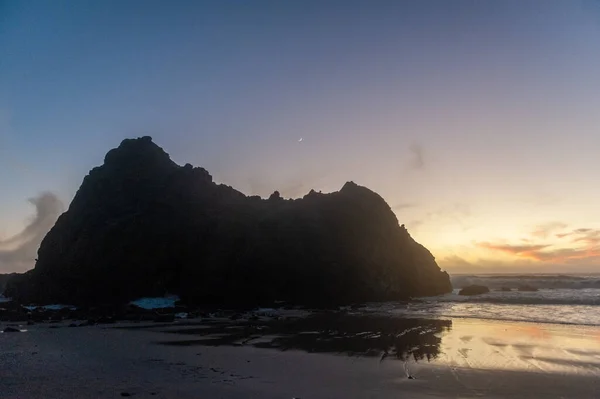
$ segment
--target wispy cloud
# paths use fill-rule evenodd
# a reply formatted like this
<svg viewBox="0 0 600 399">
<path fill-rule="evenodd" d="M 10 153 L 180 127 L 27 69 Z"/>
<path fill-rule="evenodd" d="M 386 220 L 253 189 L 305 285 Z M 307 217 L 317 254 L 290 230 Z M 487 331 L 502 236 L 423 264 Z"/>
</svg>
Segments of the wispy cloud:
<svg viewBox="0 0 600 399">
<path fill-rule="evenodd" d="M 540 239 L 547 242 L 536 242 L 536 240 L 527 238 L 520 240 L 526 244 L 515 244 L 484 242 L 477 242 L 476 245 L 480 248 L 512 255 L 517 258 L 522 259 L 527 259 L 539 262 L 552 263 L 560 263 L 567 264 L 577 262 L 597 262 L 600 258 L 600 230 L 591 228 L 579 228 L 564 232 L 555 232 L 567 226 L 563 223 L 556 222 L 543 225 L 532 232 L 531 236 L 539 241 Z M 562 239 L 559 243 L 548 241 L 551 237 Z"/>
<path fill-rule="evenodd" d="M 528 257 L 532 256 L 540 251 L 549 247 L 549 245 L 541 245 L 523 244 L 519 245 L 503 244 L 496 244 L 488 242 L 480 242 L 476 244 L 480 247 L 485 249 L 503 252 L 508 254 L 517 255 L 524 257 Z"/>
<path fill-rule="evenodd" d="M 550 222 L 543 224 L 539 225 L 532 231 L 531 235 L 536 238 L 540 238 L 544 239 L 548 237 L 552 233 L 561 230 L 565 229 L 568 225 L 562 222 Z"/>
<path fill-rule="evenodd" d="M 487 242 L 482 242 L 477 244 L 483 248 L 495 250 L 515 254 L 523 254 L 538 251 L 548 247 L 550 245 L 521 245 L 499 244 L 494 244 Z"/>
<path fill-rule="evenodd" d="M 526 259 L 513 262 L 500 261 L 492 258 L 482 258 L 470 261 L 456 255 L 450 255 L 438 260 L 439 266 L 451 273 L 485 273 L 498 272 L 499 270 L 508 271 L 513 271 L 536 270 L 535 262 Z"/>
<path fill-rule="evenodd" d="M 34 266 L 36 255 L 40 244 L 44 237 L 54 224 L 59 215 L 63 210 L 63 205 L 59 198 L 53 193 L 47 192 L 29 200 L 36 208 L 36 213 L 27 226 L 19 233 L 6 239 L 0 241 L 0 271 L 5 272 L 24 271 Z"/>
<path fill-rule="evenodd" d="M 572 242 L 582 242 L 588 245 L 592 246 L 596 246 L 600 245 L 600 230 L 592 229 L 577 229 L 572 236 Z"/>
<path fill-rule="evenodd" d="M 410 145 L 409 149 L 411 157 L 409 164 L 410 169 L 416 170 L 425 169 L 426 165 L 425 160 L 424 150 L 420 144 L 415 143 Z"/>
</svg>

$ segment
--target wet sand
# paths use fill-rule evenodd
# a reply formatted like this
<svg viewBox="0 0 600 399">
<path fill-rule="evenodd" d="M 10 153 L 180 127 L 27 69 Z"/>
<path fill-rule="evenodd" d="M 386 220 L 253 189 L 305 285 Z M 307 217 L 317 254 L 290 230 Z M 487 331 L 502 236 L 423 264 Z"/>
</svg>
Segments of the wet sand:
<svg viewBox="0 0 600 399">
<path fill-rule="evenodd" d="M 268 323 L 234 323 L 228 320 L 205 322 L 188 321 L 163 325 L 155 323 L 71 328 L 47 324 L 28 326 L 26 332 L 0 334 L 0 398 L 115 398 L 130 395 L 136 398 L 435 398 L 506 398 L 600 398 L 600 328 L 458 319 L 450 320 L 395 320 L 344 315 L 320 328 L 326 318 L 265 327 Z"/>
</svg>

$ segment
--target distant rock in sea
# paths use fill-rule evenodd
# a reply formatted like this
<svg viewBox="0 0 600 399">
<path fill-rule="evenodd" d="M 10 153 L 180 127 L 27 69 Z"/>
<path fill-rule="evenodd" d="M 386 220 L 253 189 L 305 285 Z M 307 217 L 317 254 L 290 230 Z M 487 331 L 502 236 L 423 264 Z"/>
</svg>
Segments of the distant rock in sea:
<svg viewBox="0 0 600 399">
<path fill-rule="evenodd" d="M 522 285 L 518 287 L 518 291 L 525 292 L 537 292 L 538 290 L 539 289 L 535 287 L 530 285 L 525 284 L 527 285 Z"/>
<path fill-rule="evenodd" d="M 471 285 L 461 289 L 459 292 L 459 295 L 467 296 L 484 294 L 490 292 L 489 288 L 485 286 L 479 285 Z"/>
<path fill-rule="evenodd" d="M 321 305 L 373 301 L 396 300 L 447 293 L 452 289 L 448 274 L 440 270 L 430 252 L 412 239 L 385 201 L 376 193 L 350 181 L 338 192 L 323 194 L 312 191 L 301 199 L 285 200 L 276 192 L 268 199 L 247 196 L 229 186 L 214 183 L 210 174 L 204 168 L 177 165 L 150 137 L 124 140 L 119 147 L 108 152 L 102 166 L 94 168 L 86 177 L 69 207 L 41 243 L 35 268 L 9 280 L 5 294 L 24 303 L 51 303 L 88 304 L 123 303 L 136 298 L 161 296 L 167 293 L 180 296 L 184 302 L 200 304 L 259 304 L 277 301 Z"/>
</svg>

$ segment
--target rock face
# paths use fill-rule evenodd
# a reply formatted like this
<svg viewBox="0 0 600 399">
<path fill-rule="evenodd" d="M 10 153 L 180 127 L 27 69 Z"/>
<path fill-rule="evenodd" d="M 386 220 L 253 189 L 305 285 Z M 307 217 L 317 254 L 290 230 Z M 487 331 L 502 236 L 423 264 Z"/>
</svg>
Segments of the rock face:
<svg viewBox="0 0 600 399">
<path fill-rule="evenodd" d="M 461 289 L 459 292 L 459 295 L 467 296 L 484 294 L 490 292 L 489 288 L 485 286 L 479 285 L 471 285 Z"/>
<path fill-rule="evenodd" d="M 2 294 L 3 293 L 7 283 L 9 279 L 10 279 L 16 276 L 18 274 L 14 273 L 10 273 L 12 274 L 0 274 L 0 294 Z"/>
<path fill-rule="evenodd" d="M 69 208 L 58 220 L 41 244 L 35 268 L 10 280 L 5 294 L 23 302 L 85 304 L 120 302 L 144 296 L 175 294 L 192 303 L 217 304 L 263 303 L 280 300 L 304 304 L 327 304 L 399 299 L 445 293 L 452 290 L 447 273 L 441 271 L 430 252 L 412 239 L 383 199 L 365 187 L 348 181 L 338 193 L 322 194 L 312 191 L 302 199 L 285 200 L 276 192 L 266 200 L 256 197 L 248 197 L 228 186 L 215 184 L 206 170 L 189 165 L 179 166 L 149 137 L 123 140 L 119 147 L 108 152 L 103 165 L 95 168 L 85 178 Z"/>
</svg>

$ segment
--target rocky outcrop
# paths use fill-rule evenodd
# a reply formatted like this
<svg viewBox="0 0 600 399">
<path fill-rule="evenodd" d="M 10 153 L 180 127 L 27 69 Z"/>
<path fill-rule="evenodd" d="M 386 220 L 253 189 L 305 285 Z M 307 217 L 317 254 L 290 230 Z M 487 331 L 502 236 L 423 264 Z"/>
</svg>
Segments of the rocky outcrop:
<svg viewBox="0 0 600 399">
<path fill-rule="evenodd" d="M 24 302 L 84 304 L 125 301 L 143 296 L 178 294 L 187 302 L 210 304 L 266 303 L 278 300 L 307 304 L 320 304 L 403 299 L 414 296 L 434 295 L 452 291 L 447 273 L 441 271 L 430 252 L 412 239 L 383 199 L 371 190 L 351 182 L 346 183 L 339 192 L 323 194 L 312 191 L 302 199 L 285 200 L 276 192 L 266 200 L 256 197 L 248 197 L 228 186 L 215 184 L 206 170 L 189 165 L 179 166 L 148 137 L 123 141 L 119 147 L 108 152 L 103 165 L 92 170 L 85 178 L 70 206 L 43 240 L 34 269 L 10 280 L 5 294 Z"/>
<path fill-rule="evenodd" d="M 471 285 L 461 289 L 459 292 L 459 295 L 468 296 L 484 294 L 490 292 L 489 288 L 485 286 L 479 285 Z"/>
</svg>

